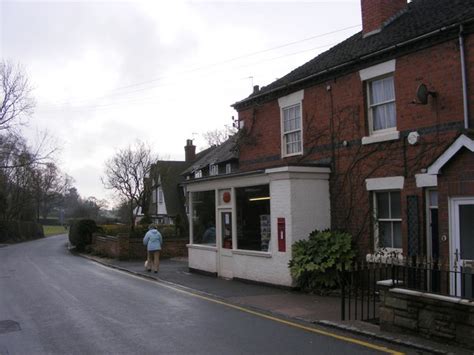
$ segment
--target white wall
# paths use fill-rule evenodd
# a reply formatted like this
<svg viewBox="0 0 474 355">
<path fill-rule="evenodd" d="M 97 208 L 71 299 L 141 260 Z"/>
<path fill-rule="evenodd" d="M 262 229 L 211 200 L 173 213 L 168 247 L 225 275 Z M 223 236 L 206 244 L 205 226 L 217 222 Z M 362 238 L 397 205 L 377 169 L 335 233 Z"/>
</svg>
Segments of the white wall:
<svg viewBox="0 0 474 355">
<path fill-rule="evenodd" d="M 201 270 L 213 273 L 217 273 L 217 254 L 216 250 L 206 249 L 194 246 L 188 245 L 188 264 L 190 268 Z"/>
<path fill-rule="evenodd" d="M 316 229 L 330 228 L 329 169 L 319 168 L 285 167 L 283 168 L 271 169 L 259 176 L 228 179 L 222 179 L 193 186 L 189 190 L 210 188 L 229 188 L 239 186 L 247 186 L 268 183 L 270 188 L 271 238 L 269 252 L 261 252 L 238 250 L 232 250 L 233 266 L 233 277 L 291 287 L 293 283 L 288 266 L 291 256 L 291 247 L 294 241 L 307 238 L 310 232 Z M 218 272 L 217 253 L 213 250 L 204 250 L 198 246 L 189 246 L 189 267 L 212 272 Z M 286 230 L 286 252 L 278 252 L 277 225 L 278 218 L 285 218 Z M 232 211 L 235 215 L 235 206 Z"/>
</svg>

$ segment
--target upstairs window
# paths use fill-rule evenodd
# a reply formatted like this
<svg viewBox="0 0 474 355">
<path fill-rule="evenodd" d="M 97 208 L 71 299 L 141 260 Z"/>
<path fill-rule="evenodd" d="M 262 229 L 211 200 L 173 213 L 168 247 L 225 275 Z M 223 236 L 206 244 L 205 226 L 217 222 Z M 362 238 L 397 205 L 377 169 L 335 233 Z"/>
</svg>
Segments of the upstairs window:
<svg viewBox="0 0 474 355">
<path fill-rule="evenodd" d="M 284 155 L 289 155 L 298 154 L 302 152 L 302 143 L 301 120 L 301 105 L 297 104 L 289 107 L 282 108 L 283 116 L 283 143 Z"/>
<path fill-rule="evenodd" d="M 226 174 L 230 174 L 232 172 L 232 168 L 231 163 L 227 163 L 225 167 L 226 171 Z"/>
<path fill-rule="evenodd" d="M 194 174 L 194 178 L 201 178 L 203 177 L 202 170 L 197 170 Z"/>
<path fill-rule="evenodd" d="M 302 120 L 302 103 L 304 96 L 304 91 L 300 90 L 284 97 L 278 99 L 281 115 L 281 151 L 282 157 L 297 155 L 303 154 L 303 143 Z"/>
<path fill-rule="evenodd" d="M 368 94 L 369 125 L 371 133 L 377 133 L 396 129 L 396 115 L 395 98 L 394 79 L 393 75 L 383 77 L 372 80 L 367 83 Z"/>
<path fill-rule="evenodd" d="M 163 192 L 161 188 L 159 188 L 158 191 L 158 203 L 161 204 L 163 203 Z"/>
</svg>

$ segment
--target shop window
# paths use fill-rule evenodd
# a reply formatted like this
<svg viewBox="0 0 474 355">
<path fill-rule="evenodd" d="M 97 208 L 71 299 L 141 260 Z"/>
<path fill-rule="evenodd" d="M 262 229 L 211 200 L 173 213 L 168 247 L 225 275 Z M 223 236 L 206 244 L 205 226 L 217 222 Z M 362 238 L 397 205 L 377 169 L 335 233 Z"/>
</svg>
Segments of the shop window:
<svg viewBox="0 0 474 355">
<path fill-rule="evenodd" d="M 196 244 L 216 245 L 215 201 L 215 190 L 210 191 L 192 192 L 192 213 L 193 243 Z"/>
<path fill-rule="evenodd" d="M 236 188 L 237 225 L 237 249 L 245 250 L 268 251 L 271 235 L 270 202 L 269 185 L 260 185 L 241 188 Z"/>
</svg>

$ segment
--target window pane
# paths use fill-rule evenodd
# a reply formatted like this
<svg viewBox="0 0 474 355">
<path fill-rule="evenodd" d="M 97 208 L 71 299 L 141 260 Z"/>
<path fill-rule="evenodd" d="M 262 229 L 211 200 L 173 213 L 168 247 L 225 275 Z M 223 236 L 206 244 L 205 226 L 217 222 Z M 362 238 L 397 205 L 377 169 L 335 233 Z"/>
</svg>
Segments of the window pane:
<svg viewBox="0 0 474 355">
<path fill-rule="evenodd" d="M 395 98 L 394 85 L 393 81 L 393 77 L 387 77 L 382 79 L 372 81 L 370 84 L 370 104 L 372 105 L 396 99 Z"/>
<path fill-rule="evenodd" d="M 402 248 L 402 239 L 401 226 L 401 222 L 392 222 L 393 226 L 393 247 L 396 248 Z"/>
<path fill-rule="evenodd" d="M 373 129 L 378 130 L 396 127 L 396 119 L 395 102 L 380 105 L 372 108 L 373 124 Z"/>
<path fill-rule="evenodd" d="M 195 192 L 192 193 L 192 200 L 193 214 L 192 218 L 193 222 L 192 229 L 193 227 L 193 244 L 201 244 L 216 245 L 215 212 L 215 190 L 211 191 Z"/>
<path fill-rule="evenodd" d="M 465 204 L 467 205 L 460 205 L 459 208 L 460 239 L 460 245 L 461 259 L 474 260 L 474 205 L 470 204 L 471 205 Z"/>
<path fill-rule="evenodd" d="M 429 194 L 429 203 L 431 207 L 437 207 L 438 205 L 438 191 L 430 191 Z"/>
<path fill-rule="evenodd" d="M 378 222 L 379 232 L 379 246 L 382 247 L 392 247 L 392 222 Z"/>
<path fill-rule="evenodd" d="M 237 248 L 245 250 L 267 251 L 268 250 L 271 233 L 270 202 L 269 185 L 260 185 L 236 189 L 237 227 Z"/>
<path fill-rule="evenodd" d="M 390 218 L 389 209 L 389 197 L 388 192 L 379 192 L 381 193 L 376 193 L 377 214 L 377 219 L 381 219 Z"/>
<path fill-rule="evenodd" d="M 390 192 L 390 193 L 391 213 L 390 218 L 401 218 L 401 199 L 400 192 Z"/>
</svg>

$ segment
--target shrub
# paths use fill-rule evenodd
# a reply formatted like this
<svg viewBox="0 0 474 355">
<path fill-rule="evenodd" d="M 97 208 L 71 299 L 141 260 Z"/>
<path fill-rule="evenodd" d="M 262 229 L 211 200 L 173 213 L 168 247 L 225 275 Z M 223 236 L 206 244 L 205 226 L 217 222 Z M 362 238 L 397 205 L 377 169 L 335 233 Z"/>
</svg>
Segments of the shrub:
<svg viewBox="0 0 474 355">
<path fill-rule="evenodd" d="M 177 229 L 175 225 L 161 225 L 157 227 L 159 228 L 158 229 L 162 235 L 164 239 L 169 239 L 176 238 L 176 229 Z"/>
<path fill-rule="evenodd" d="M 293 257 L 289 263 L 290 270 L 292 277 L 296 280 L 297 286 L 305 290 L 314 292 L 323 293 L 336 288 L 338 285 L 338 271 L 342 270 L 343 265 L 349 264 L 352 261 L 356 254 L 351 245 L 352 238 L 350 234 L 342 232 L 329 230 L 321 231 L 316 230 L 310 234 L 308 240 L 301 240 L 294 243 L 292 247 L 292 253 Z"/>
<path fill-rule="evenodd" d="M 99 229 L 94 220 L 87 219 L 83 219 L 74 222 L 69 231 L 69 240 L 71 244 L 75 246 L 78 251 L 84 251 L 86 245 L 92 244 L 92 234 L 99 230 Z"/>
</svg>

